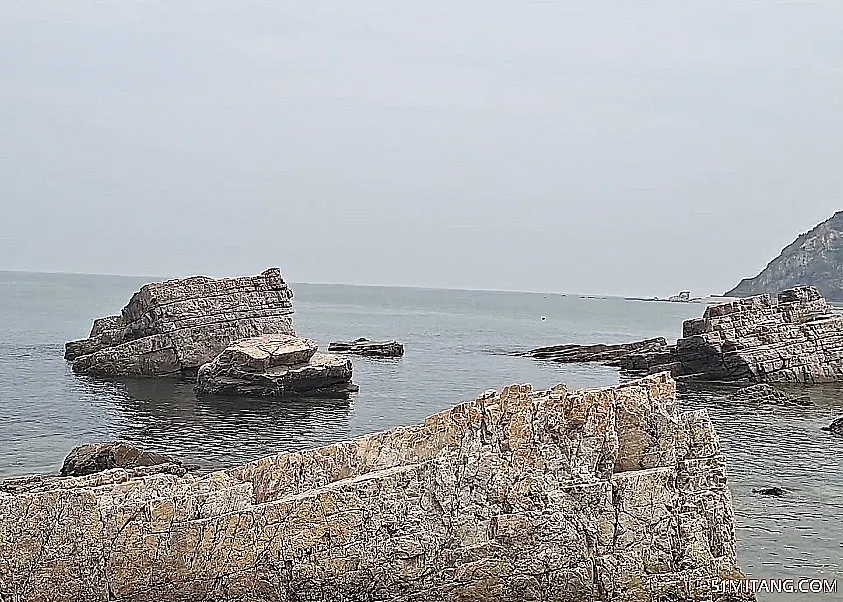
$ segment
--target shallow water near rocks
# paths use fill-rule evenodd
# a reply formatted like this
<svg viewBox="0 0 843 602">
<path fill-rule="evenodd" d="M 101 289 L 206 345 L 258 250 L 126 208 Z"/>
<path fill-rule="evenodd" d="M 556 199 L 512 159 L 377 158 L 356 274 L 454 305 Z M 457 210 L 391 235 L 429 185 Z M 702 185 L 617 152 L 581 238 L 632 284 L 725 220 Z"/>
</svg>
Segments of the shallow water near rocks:
<svg viewBox="0 0 843 602">
<path fill-rule="evenodd" d="M 77 444 L 118 438 L 138 442 L 160 451 L 175 453 L 207 470 L 229 466 L 274 453 L 323 445 L 402 424 L 411 424 L 489 389 L 524 381 L 543 389 L 564 382 L 573 387 L 613 385 L 620 381 L 616 369 L 593 365 L 556 365 L 505 354 L 543 345 L 567 343 L 615 343 L 657 336 L 672 340 L 680 336 L 682 320 L 702 314 L 702 305 L 541 294 L 295 284 L 296 330 L 327 348 L 328 341 L 358 338 L 396 338 L 406 344 L 406 356 L 398 360 L 354 359 L 355 381 L 362 389 L 351 400 L 311 399 L 272 401 L 195 397 L 191 383 L 174 380 L 96 380 L 74 376 L 62 358 L 64 341 L 87 336 L 93 318 L 115 313 L 147 279 L 98 276 L 0 273 L 0 478 L 38 472 L 57 472 L 65 455 Z M 681 409 L 707 408 L 715 423 L 725 452 L 735 507 L 740 564 L 751 577 L 843 579 L 843 439 L 820 430 L 843 413 L 843 386 L 792 388 L 795 393 L 810 395 L 815 405 L 806 407 L 729 402 L 730 387 L 682 387 L 680 398 Z M 813 596 L 759 595 L 760 600 L 843 600 L 842 593 Z M 783 487 L 785 496 L 774 498 L 752 494 L 753 488 Z"/>
</svg>

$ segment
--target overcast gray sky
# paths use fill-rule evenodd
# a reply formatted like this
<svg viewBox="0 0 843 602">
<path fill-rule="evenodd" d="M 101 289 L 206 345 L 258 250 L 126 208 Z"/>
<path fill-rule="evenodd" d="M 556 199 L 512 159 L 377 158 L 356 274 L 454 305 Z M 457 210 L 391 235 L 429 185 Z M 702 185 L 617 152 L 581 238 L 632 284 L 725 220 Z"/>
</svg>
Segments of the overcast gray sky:
<svg viewBox="0 0 843 602">
<path fill-rule="evenodd" d="M 705 1 L 394 1 L 318 2 L 189 0 L 3 2 L 0 13 L 0 269 L 157 275 L 248 274 L 277 264 L 293 282 L 338 282 L 662 296 L 688 287 L 698 294 L 721 293 L 759 270 L 798 234 L 843 208 L 841 154 L 843 135 L 843 2 Z"/>
</svg>

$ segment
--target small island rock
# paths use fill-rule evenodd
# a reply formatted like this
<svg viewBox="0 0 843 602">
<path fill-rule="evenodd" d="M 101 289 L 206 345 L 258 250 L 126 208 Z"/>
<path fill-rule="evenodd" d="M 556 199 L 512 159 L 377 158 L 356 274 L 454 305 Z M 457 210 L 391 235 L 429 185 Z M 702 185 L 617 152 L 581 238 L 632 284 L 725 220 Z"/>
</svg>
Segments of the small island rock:
<svg viewBox="0 0 843 602">
<path fill-rule="evenodd" d="M 354 354 L 357 355 L 379 357 L 400 357 L 404 355 L 404 345 L 394 340 L 380 341 L 372 341 L 365 338 L 359 338 L 352 341 L 346 341 L 330 342 L 328 349 L 329 352 Z"/>
<path fill-rule="evenodd" d="M 344 395 L 357 391 L 358 387 L 351 383 L 352 365 L 350 359 L 328 354 L 317 353 L 318 346 L 312 340 L 286 335 L 265 335 L 236 342 L 228 347 L 216 358 L 199 369 L 195 388 L 197 392 L 208 394 L 277 397 L 295 394 Z"/>
</svg>

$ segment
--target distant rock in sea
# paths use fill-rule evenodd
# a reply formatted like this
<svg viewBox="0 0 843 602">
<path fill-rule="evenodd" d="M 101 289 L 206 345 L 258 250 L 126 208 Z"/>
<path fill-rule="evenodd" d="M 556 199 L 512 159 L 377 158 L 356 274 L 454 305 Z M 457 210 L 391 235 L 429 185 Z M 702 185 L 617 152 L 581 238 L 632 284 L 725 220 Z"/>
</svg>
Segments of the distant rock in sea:
<svg viewBox="0 0 843 602">
<path fill-rule="evenodd" d="M 355 354 L 355 355 L 379 357 L 400 357 L 404 355 L 404 345 L 394 340 L 380 341 L 374 341 L 363 338 L 359 338 L 352 341 L 345 341 L 331 342 L 328 347 L 328 352 Z"/>
<path fill-rule="evenodd" d="M 291 300 L 294 295 L 277 268 L 271 268 L 260 275 L 252 277 L 216 279 L 200 276 L 144 285 L 133 297 L 119 315 L 96 319 L 88 339 L 66 343 L 65 355 L 76 373 L 97 376 L 156 376 L 194 374 L 201 365 L 211 361 L 234 341 L 266 334 L 295 335 L 291 317 L 294 311 Z"/>
<path fill-rule="evenodd" d="M 725 293 L 725 297 L 745 297 L 767 293 L 774 294 L 778 291 L 802 285 L 814 286 L 827 299 L 833 301 L 843 301 L 843 211 L 838 211 L 832 217 L 818 225 L 808 232 L 800 235 L 796 240 L 782 250 L 781 254 L 770 262 L 756 277 L 744 279 L 733 289 Z"/>
</svg>

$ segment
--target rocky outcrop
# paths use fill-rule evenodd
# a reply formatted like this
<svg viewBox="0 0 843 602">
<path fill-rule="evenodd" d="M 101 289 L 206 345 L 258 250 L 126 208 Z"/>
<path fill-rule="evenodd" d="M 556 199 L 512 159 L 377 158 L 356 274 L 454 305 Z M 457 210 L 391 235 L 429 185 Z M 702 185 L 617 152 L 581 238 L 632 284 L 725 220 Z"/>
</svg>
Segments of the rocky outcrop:
<svg viewBox="0 0 843 602">
<path fill-rule="evenodd" d="M 61 476 L 84 476 L 116 468 L 128 469 L 169 464 L 182 467 L 182 462 L 173 457 L 143 449 L 135 445 L 124 442 L 115 441 L 79 446 L 72 450 L 65 460 L 60 472 Z"/>
<path fill-rule="evenodd" d="M 404 355 L 404 345 L 394 340 L 382 341 L 372 341 L 365 338 L 359 338 L 352 341 L 348 341 L 330 342 L 328 349 L 329 352 L 352 354 L 365 356 L 378 357 L 400 357 Z"/>
<path fill-rule="evenodd" d="M 562 363 L 597 362 L 614 366 L 625 367 L 631 362 L 630 357 L 645 354 L 669 354 L 670 350 L 665 339 L 660 337 L 624 344 L 603 344 L 585 345 L 571 344 L 541 347 L 529 351 L 524 354 L 535 359 L 551 361 Z M 663 355 L 666 360 L 671 356 Z"/>
<path fill-rule="evenodd" d="M 266 335 L 236 342 L 227 348 L 216 358 L 199 369 L 195 388 L 198 393 L 247 396 L 278 397 L 294 394 L 347 395 L 358 390 L 357 386 L 352 384 L 352 364 L 349 359 L 333 355 L 317 353 L 318 346 L 314 341 L 287 335 Z"/>
<path fill-rule="evenodd" d="M 673 380 L 661 375 L 614 388 L 568 392 L 562 387 L 538 392 L 525 385 L 490 393 L 429 418 L 421 425 L 399 428 L 315 450 L 282 454 L 207 476 L 117 469 L 84 477 L 0 483 L 0 555 L 0 599 L 47 602 L 73 600 L 230 602 L 263 601 L 460 601 L 587 600 L 638 601 L 735 599 L 711 590 L 712 579 L 742 577 L 735 559 L 735 532 L 731 499 L 718 440 L 705 410 L 677 414 Z"/>
<path fill-rule="evenodd" d="M 823 427 L 822 431 L 823 430 L 827 431 L 835 435 L 843 436 L 843 418 L 838 418 L 831 423 L 828 427 Z"/>
<path fill-rule="evenodd" d="M 792 405 L 809 406 L 814 404 L 808 395 L 793 395 L 778 389 L 766 383 L 759 383 L 737 390 L 729 395 L 729 400 L 744 403 L 770 403 L 786 405 Z"/>
<path fill-rule="evenodd" d="M 88 339 L 67 343 L 64 357 L 72 362 L 73 372 L 98 376 L 157 376 L 195 372 L 202 364 L 209 362 L 234 341 L 265 334 L 295 334 L 292 324 L 292 292 L 276 267 L 254 277 L 218 279 L 195 277 L 145 285 L 132 298 L 119 316 L 96 319 Z"/>
<path fill-rule="evenodd" d="M 783 249 L 780 255 L 774 259 L 755 277 L 742 280 L 735 288 L 724 294 L 728 297 L 744 297 L 762 294 L 774 294 L 778 291 L 799 286 L 809 285 L 816 287 L 825 298 L 835 301 L 843 301 L 843 211 L 838 211 L 830 218 L 806 233 L 802 234 L 792 243 Z"/>
<path fill-rule="evenodd" d="M 683 328 L 683 337 L 677 341 L 674 362 L 669 366 L 674 374 L 695 375 L 714 380 L 746 380 L 756 382 L 789 382 L 806 383 L 829 382 L 843 380 L 843 316 L 834 313 L 814 287 L 798 287 L 778 293 L 776 305 L 767 294 L 708 307 L 702 318 L 685 321 Z M 662 371 L 666 366 L 653 365 L 651 371 Z"/>
</svg>

